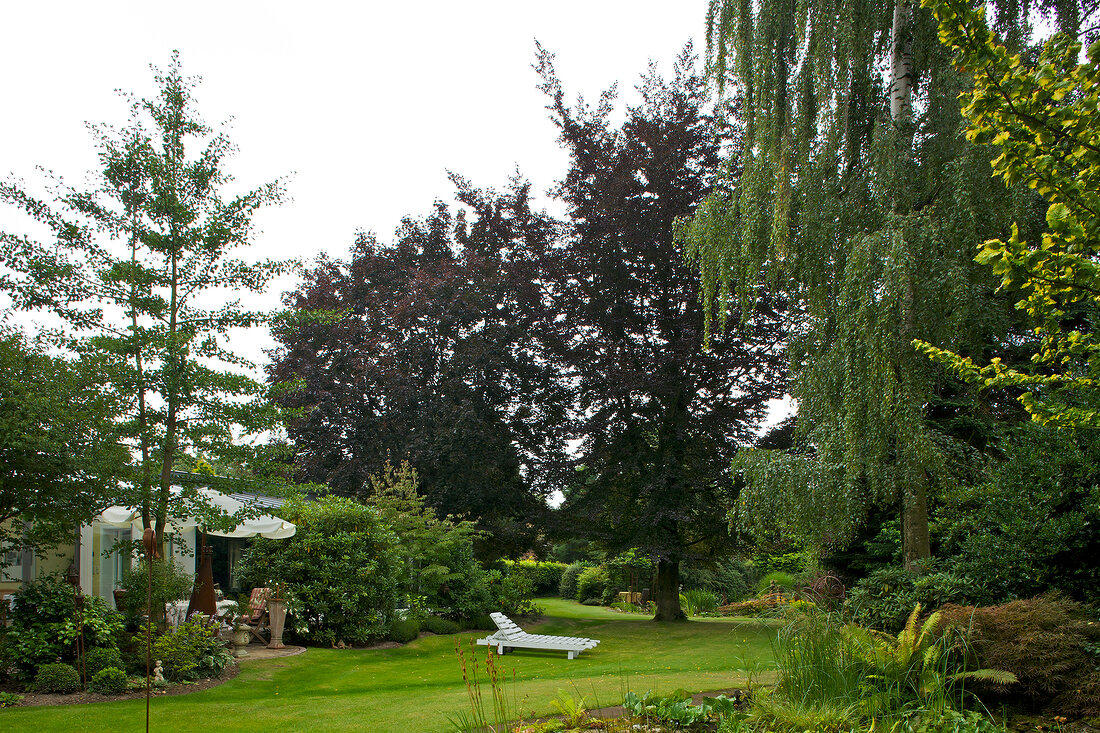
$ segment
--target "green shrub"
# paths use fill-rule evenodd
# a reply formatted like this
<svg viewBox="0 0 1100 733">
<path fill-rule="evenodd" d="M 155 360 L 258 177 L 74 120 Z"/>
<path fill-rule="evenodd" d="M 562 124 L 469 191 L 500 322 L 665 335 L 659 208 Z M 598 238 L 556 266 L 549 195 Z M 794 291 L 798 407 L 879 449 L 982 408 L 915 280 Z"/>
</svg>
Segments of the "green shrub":
<svg viewBox="0 0 1100 733">
<path fill-rule="evenodd" d="M 577 578 L 576 586 L 575 599 L 579 601 L 583 601 L 594 598 L 601 599 L 607 584 L 607 574 L 603 567 L 587 567 L 582 570 Z"/>
<path fill-rule="evenodd" d="M 102 670 L 111 667 L 121 669 L 125 669 L 121 652 L 115 648 L 97 648 L 89 650 L 85 655 L 84 660 L 84 671 L 86 676 L 89 681 Z"/>
<path fill-rule="evenodd" d="M 803 572 L 807 569 L 807 557 L 802 551 L 783 553 L 761 553 L 753 557 L 753 566 L 759 574 L 764 575 L 774 572 L 781 572 L 796 575 Z"/>
<path fill-rule="evenodd" d="M 82 685 L 79 673 L 72 665 L 61 663 L 42 664 L 35 675 L 33 686 L 36 691 L 46 693 L 69 694 L 81 689 Z"/>
<path fill-rule="evenodd" d="M 193 575 L 185 572 L 179 563 L 171 559 L 154 559 L 152 569 L 152 606 L 155 618 L 160 618 L 166 604 L 188 597 L 192 589 L 194 580 Z M 125 592 L 120 610 L 130 617 L 137 618 L 145 613 L 149 590 L 148 586 L 150 578 L 146 558 L 141 558 L 137 564 L 124 572 L 121 587 Z"/>
<path fill-rule="evenodd" d="M 981 592 L 969 578 L 947 570 L 934 570 L 935 566 L 930 566 L 930 572 L 912 572 L 900 567 L 883 568 L 872 573 L 849 590 L 844 604 L 854 621 L 862 625 L 893 633 L 901 630 L 913 608 L 918 604 L 929 612 L 949 603 L 966 605 L 975 602 L 972 594 Z"/>
<path fill-rule="evenodd" d="M 30 681 L 39 667 L 60 660 L 67 662 L 74 661 L 77 635 L 76 612 L 72 587 L 57 574 L 49 574 L 26 584 L 15 594 L 3 645 L 3 664 L 14 669 L 16 677 L 24 681 Z M 123 616 L 107 606 L 103 599 L 93 596 L 85 596 L 82 612 L 82 627 L 83 645 L 85 649 L 116 646 L 116 637 L 124 630 Z"/>
<path fill-rule="evenodd" d="M 701 589 L 689 589 L 680 595 L 680 599 L 683 609 L 688 616 L 696 616 L 705 613 L 713 613 L 717 608 L 720 600 L 717 594 L 712 591 Z"/>
<path fill-rule="evenodd" d="M 496 625 L 492 618 L 487 614 L 480 614 L 475 616 L 463 617 L 460 625 L 466 630 L 472 630 L 497 629 Z"/>
<path fill-rule="evenodd" d="M 789 593 L 793 592 L 797 587 L 797 581 L 794 576 L 789 573 L 782 571 L 772 571 L 760 578 L 757 582 L 755 588 L 757 595 L 759 595 L 770 592 L 773 586 L 782 592 Z"/>
<path fill-rule="evenodd" d="M 507 575 L 524 575 L 531 581 L 533 595 L 538 596 L 550 595 L 558 592 L 566 565 L 558 562 L 546 562 L 529 560 L 510 561 L 506 559 L 503 563 Z"/>
<path fill-rule="evenodd" d="M 128 688 L 128 678 L 125 672 L 121 668 L 113 667 L 107 667 L 100 670 L 93 676 L 89 674 L 88 683 L 88 689 L 93 692 L 105 695 L 113 695 L 125 692 Z"/>
<path fill-rule="evenodd" d="M 602 599 L 598 598 L 588 598 L 581 602 L 584 606 L 602 606 L 603 604 Z"/>
<path fill-rule="evenodd" d="M 586 568 L 591 567 L 591 563 L 580 561 L 569 565 L 563 570 L 559 587 L 559 596 L 564 599 L 572 600 L 576 600 L 577 592 L 577 583 L 580 573 Z"/>
<path fill-rule="evenodd" d="M 161 661 L 166 679 L 173 681 L 180 681 L 219 676 L 224 668 L 232 661 L 232 656 L 223 643 L 217 639 L 214 628 L 192 619 L 154 638 L 152 646 L 152 659 Z M 144 632 L 134 640 L 144 645 Z"/>
<path fill-rule="evenodd" d="M 415 619 L 401 619 L 394 622 L 391 627 L 389 637 L 391 640 L 399 643 L 407 643 L 413 641 L 418 637 L 420 629 L 420 625 Z"/>
<path fill-rule="evenodd" d="M 758 576 L 752 564 L 736 558 L 728 558 L 719 561 L 712 567 L 701 567 L 688 564 L 682 565 L 680 577 L 683 587 L 704 589 L 714 592 L 726 603 L 734 603 L 748 598 L 754 594 L 754 589 Z"/>
<path fill-rule="evenodd" d="M 238 566 L 242 584 L 269 587 L 280 581 L 287 585 L 291 601 L 286 627 L 296 636 L 311 642 L 328 645 L 338 640 L 361 644 L 385 636 L 393 618 L 399 589 L 400 563 L 397 538 L 383 522 L 375 509 L 342 497 L 325 496 L 315 501 L 293 499 L 284 504 L 280 515 L 298 526 L 294 537 L 278 540 L 255 538 Z"/>
<path fill-rule="evenodd" d="M 460 629 L 459 624 L 452 620 L 436 616 L 428 616 L 422 623 L 422 628 L 435 634 L 444 635 L 456 634 Z"/>
</svg>

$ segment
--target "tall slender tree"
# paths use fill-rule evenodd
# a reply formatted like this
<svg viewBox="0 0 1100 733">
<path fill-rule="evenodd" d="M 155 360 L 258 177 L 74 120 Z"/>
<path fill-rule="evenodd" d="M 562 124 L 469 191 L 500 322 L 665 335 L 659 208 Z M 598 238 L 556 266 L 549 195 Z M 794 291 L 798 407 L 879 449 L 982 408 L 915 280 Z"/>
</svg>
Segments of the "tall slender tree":
<svg viewBox="0 0 1100 733">
<path fill-rule="evenodd" d="M 694 57 L 688 48 L 675 63 L 672 78 L 663 80 L 652 67 L 638 87 L 642 102 L 628 109 L 621 127 L 611 121 L 614 92 L 605 93 L 596 109 L 567 106 L 549 54 L 541 50 L 539 64 L 551 114 L 573 163 L 555 194 L 568 206 L 568 231 L 553 260 L 551 296 L 562 332 L 562 357 L 578 393 L 579 473 L 563 508 L 588 535 L 612 551 L 635 547 L 656 560 L 657 568 L 655 595 L 658 621 L 684 618 L 679 603 L 679 565 L 683 559 L 702 556 L 729 540 L 720 499 L 729 486 L 728 465 L 739 445 L 748 445 L 769 401 L 783 392 L 780 318 L 763 306 L 704 350 L 704 316 L 697 281 L 672 242 L 676 217 L 688 215 L 714 182 L 722 145 L 738 143 L 707 114 L 705 81 L 694 71 Z"/>
<path fill-rule="evenodd" d="M 249 311 L 218 293 L 262 292 L 272 277 L 287 271 L 293 263 L 266 261 L 254 263 L 237 258 L 236 250 L 250 241 L 254 211 L 281 198 L 283 185 L 277 182 L 228 198 L 223 193 L 230 179 L 223 164 L 234 148 L 224 133 L 216 133 L 196 115 L 192 92 L 199 80 L 184 76 L 176 54 L 166 72 L 156 71 L 157 97 L 132 102 L 130 125 L 117 131 L 105 126 L 93 126 L 102 166 L 94 189 L 77 191 L 58 182 L 53 189 L 54 202 L 37 199 L 13 182 L 0 186 L 2 199 L 21 208 L 53 233 L 47 242 L 5 232 L 0 239 L 2 257 L 12 275 L 4 281 L 18 309 L 49 309 L 66 319 L 65 346 L 106 357 L 111 368 L 107 384 L 125 403 L 121 432 L 135 453 L 134 494 L 119 499 L 141 507 L 143 521 L 163 539 L 171 515 L 189 510 L 187 497 L 179 502 L 170 490 L 172 470 L 183 449 L 239 461 L 247 450 L 240 439 L 272 427 L 277 416 L 262 385 L 247 373 L 252 365 L 228 348 L 229 331 L 263 323 L 270 315 Z"/>
<path fill-rule="evenodd" d="M 937 38 L 933 18 L 909 0 L 839 0 L 816 4 L 777 0 L 713 0 L 708 14 L 709 58 L 714 81 L 742 101 L 746 139 L 738 160 L 730 162 L 742 175 L 709 197 L 681 233 L 689 254 L 698 263 L 704 296 L 723 321 L 732 302 L 750 312 L 752 295 L 762 282 L 789 294 L 805 314 L 789 344 L 793 396 L 798 400 L 800 433 L 811 450 L 792 460 L 758 452 L 742 463 L 748 481 L 736 511 L 743 519 L 769 513 L 785 516 L 793 530 L 818 546 L 843 545 L 873 505 L 896 507 L 902 518 L 904 557 L 908 566 L 930 555 L 928 520 L 929 492 L 944 475 L 942 446 L 947 438 L 930 420 L 932 408 L 958 388 L 919 356 L 910 343 L 915 338 L 970 354 L 988 354 L 1004 345 L 1014 317 L 973 262 L 974 246 L 1015 219 L 1034 229 L 1038 214 L 1032 196 L 998 186 L 988 178 L 990 151 L 961 139 L 958 94 L 969 83 L 955 71 Z M 997 2 L 1000 22 L 1024 39 L 1027 22 L 1026 4 Z M 773 460 L 799 463 L 783 470 Z"/>
</svg>

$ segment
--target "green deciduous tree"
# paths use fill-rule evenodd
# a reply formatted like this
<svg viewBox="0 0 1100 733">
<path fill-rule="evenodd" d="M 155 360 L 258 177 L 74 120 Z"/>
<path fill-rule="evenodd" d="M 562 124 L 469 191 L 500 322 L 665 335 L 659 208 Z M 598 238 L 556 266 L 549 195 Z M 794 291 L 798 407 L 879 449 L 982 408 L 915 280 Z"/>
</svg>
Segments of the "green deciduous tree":
<svg viewBox="0 0 1100 733">
<path fill-rule="evenodd" d="M 1012 328 L 1012 316 L 972 261 L 973 246 L 1015 218 L 1032 228 L 1028 195 L 993 185 L 988 176 L 989 151 L 960 139 L 957 96 L 969 83 L 955 71 L 938 41 L 932 16 L 908 1 L 846 0 L 813 4 L 778 0 L 713 0 L 709 14 L 710 62 L 715 81 L 741 101 L 745 140 L 739 156 L 728 160 L 728 185 L 718 187 L 681 231 L 688 253 L 699 265 L 704 298 L 724 320 L 727 308 L 737 303 L 747 312 L 761 282 L 789 294 L 796 311 L 788 341 L 793 396 L 798 400 L 802 453 L 779 457 L 761 450 L 741 458 L 746 481 L 733 515 L 741 520 L 776 516 L 785 532 L 819 547 L 844 546 L 873 505 L 895 507 L 902 519 L 905 563 L 930 555 L 928 511 L 930 493 L 945 476 L 943 446 L 947 438 L 934 421 L 985 406 L 950 403 L 960 389 L 912 349 L 914 337 L 976 355 L 998 349 Z M 1024 29 L 1022 6 L 999 2 L 1000 17 L 1008 28 Z"/>
<path fill-rule="evenodd" d="M 1080 42 L 1067 33 L 1052 37 L 1033 60 L 1014 53 L 998 40 L 985 21 L 985 8 L 956 0 L 926 0 L 938 19 L 941 39 L 954 51 L 957 67 L 973 78 L 974 86 L 963 97 L 970 141 L 994 146 L 1001 154 L 992 161 L 994 173 L 1008 184 L 1026 184 L 1050 203 L 1045 216 L 1049 231 L 1029 237 L 1013 224 L 1009 240 L 989 239 L 976 258 L 1000 278 L 1002 290 L 1013 294 L 1041 339 L 1029 369 L 1015 367 L 995 358 L 984 368 L 967 356 L 921 341 L 921 350 L 983 388 L 1023 388 L 1020 400 L 1035 421 L 1052 426 L 1099 427 L 1100 342 L 1095 331 L 1100 300 L 1100 112 L 1100 44 L 1093 43 L 1082 63 Z"/>
<path fill-rule="evenodd" d="M 52 311 L 66 320 L 66 345 L 102 359 L 108 369 L 105 384 L 123 406 L 119 431 L 136 458 L 132 479 L 136 495 L 119 498 L 141 508 L 144 522 L 163 536 L 170 516 L 191 509 L 173 505 L 171 470 L 183 449 L 240 462 L 247 451 L 244 437 L 272 427 L 275 417 L 262 384 L 248 376 L 250 365 L 227 346 L 231 331 L 265 322 L 270 316 L 245 309 L 236 298 L 243 292 L 262 292 L 270 278 L 289 269 L 285 262 L 252 263 L 238 258 L 236 250 L 250 241 L 254 211 L 281 198 L 282 185 L 275 183 L 227 196 L 231 179 L 223 164 L 234 149 L 224 133 L 216 133 L 196 115 L 192 93 L 198 80 L 184 76 L 175 54 L 167 71 L 156 73 L 158 96 L 131 103 L 131 123 L 122 130 L 93 126 L 102 165 L 92 189 L 75 190 L 57 181 L 52 188 L 53 201 L 37 199 L 16 182 L 0 185 L 0 198 L 22 209 L 50 234 L 43 240 L 7 233 L 0 236 L 0 258 L 10 270 L 4 282 L 17 309 Z"/>
<path fill-rule="evenodd" d="M 115 396 L 101 388 L 96 364 L 62 359 L 34 351 L 19 335 L 0 335 L 0 569 L 6 552 L 23 548 L 41 550 L 72 536 L 75 521 L 88 521 L 114 501 L 116 484 L 127 461 L 126 451 L 118 444 L 115 422 Z"/>
</svg>

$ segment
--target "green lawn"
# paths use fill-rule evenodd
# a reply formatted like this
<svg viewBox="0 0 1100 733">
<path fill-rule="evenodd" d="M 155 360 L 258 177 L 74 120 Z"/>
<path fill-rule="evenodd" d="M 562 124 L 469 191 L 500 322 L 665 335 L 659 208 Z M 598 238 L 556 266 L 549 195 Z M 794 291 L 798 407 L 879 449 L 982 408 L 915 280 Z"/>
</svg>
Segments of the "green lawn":
<svg viewBox="0 0 1100 733">
<path fill-rule="evenodd" d="M 311 649 L 300 656 L 244 663 L 239 677 L 212 690 L 188 695 L 152 699 L 152 729 L 179 732 L 298 730 L 408 732 L 449 731 L 448 717 L 469 709 L 454 645 L 456 641 L 467 645 L 479 635 L 425 637 L 398 649 L 372 651 Z M 600 646 L 568 661 L 564 653 L 520 650 L 501 658 L 510 678 L 509 698 L 514 694 L 522 713 L 550 713 L 550 702 L 561 689 L 603 705 L 617 704 L 626 689 L 666 691 L 682 688 L 697 692 L 742 684 L 750 671 L 770 670 L 772 629 L 759 621 L 714 619 L 659 625 L 646 618 L 554 599 L 539 599 L 547 618 L 537 626 L 538 632 L 600 638 Z M 91 705 L 0 709 L 0 731 L 136 731 L 144 729 L 144 699 Z M 484 662 L 485 647 L 478 647 L 476 654 Z"/>
</svg>

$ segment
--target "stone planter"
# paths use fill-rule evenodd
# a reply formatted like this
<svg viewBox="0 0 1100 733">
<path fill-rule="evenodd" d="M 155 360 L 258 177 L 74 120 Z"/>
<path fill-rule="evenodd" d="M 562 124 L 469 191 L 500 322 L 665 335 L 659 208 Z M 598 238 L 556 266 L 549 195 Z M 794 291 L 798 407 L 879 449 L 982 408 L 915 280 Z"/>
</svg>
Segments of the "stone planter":
<svg viewBox="0 0 1100 733">
<path fill-rule="evenodd" d="M 277 649 L 285 648 L 282 639 L 286 615 L 287 603 L 285 599 L 277 598 L 272 598 L 267 601 L 268 619 L 270 634 L 270 641 L 266 648 Z"/>
<path fill-rule="evenodd" d="M 247 627 L 233 630 L 232 641 L 234 648 L 234 656 L 239 658 L 248 655 L 247 647 L 250 642 L 251 632 Z"/>
</svg>

